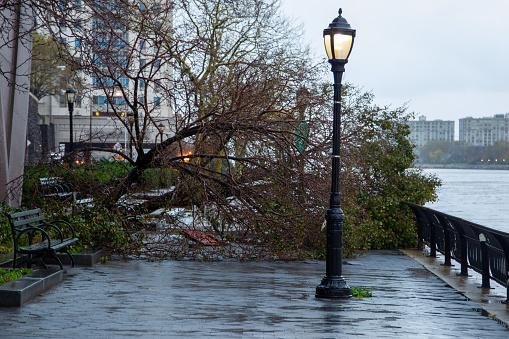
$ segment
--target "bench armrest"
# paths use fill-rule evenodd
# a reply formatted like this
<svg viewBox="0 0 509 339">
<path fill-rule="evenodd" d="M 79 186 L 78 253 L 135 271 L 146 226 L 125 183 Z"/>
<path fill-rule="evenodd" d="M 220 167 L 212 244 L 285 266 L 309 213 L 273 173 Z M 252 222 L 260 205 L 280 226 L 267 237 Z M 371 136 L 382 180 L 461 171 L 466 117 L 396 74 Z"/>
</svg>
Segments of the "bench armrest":
<svg viewBox="0 0 509 339">
<path fill-rule="evenodd" d="M 43 242 L 46 238 L 48 242 L 48 249 L 51 249 L 51 241 L 49 235 L 46 231 L 39 227 L 31 226 L 32 227 L 25 228 L 18 233 L 15 239 L 15 246 L 17 250 L 18 245 L 17 245 L 21 236 L 22 235 L 30 231 L 36 231 L 40 232 L 43 237 Z"/>
<path fill-rule="evenodd" d="M 62 230 L 64 227 L 70 230 L 72 237 L 74 238 L 76 237 L 74 228 L 69 222 L 62 220 L 56 220 L 49 222 L 50 221 L 45 221 L 45 224 L 49 225 L 54 228 L 58 229 L 62 237 Z"/>
<path fill-rule="evenodd" d="M 63 233 L 60 227 L 57 226 L 52 223 L 46 222 L 48 221 L 43 221 L 43 224 L 47 227 L 48 227 L 57 231 L 60 238 L 60 241 L 63 242 L 64 238 Z M 73 236 L 74 238 L 74 235 Z"/>
</svg>

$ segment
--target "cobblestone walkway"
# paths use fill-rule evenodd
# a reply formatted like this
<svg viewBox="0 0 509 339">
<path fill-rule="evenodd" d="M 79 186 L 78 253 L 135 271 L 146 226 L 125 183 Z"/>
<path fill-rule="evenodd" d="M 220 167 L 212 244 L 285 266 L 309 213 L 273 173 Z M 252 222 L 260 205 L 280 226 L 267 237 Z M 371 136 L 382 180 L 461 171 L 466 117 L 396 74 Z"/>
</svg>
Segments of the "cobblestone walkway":
<svg viewBox="0 0 509 339">
<path fill-rule="evenodd" d="M 344 266 L 345 275 L 352 286 L 367 286 L 373 290 L 374 297 L 361 300 L 331 301 L 314 299 L 314 289 L 323 274 L 324 262 L 291 262 L 287 263 L 257 262 L 248 263 L 226 262 L 175 262 L 115 261 L 92 268 L 75 268 L 62 284 L 20 309 L 0 309 L 0 338 L 45 338 L 182 337 L 217 338 L 236 337 L 340 338 L 355 336 L 370 338 L 509 338 L 509 331 L 497 322 L 480 314 L 475 303 L 466 300 L 410 258 L 393 252 L 372 252 Z"/>
</svg>

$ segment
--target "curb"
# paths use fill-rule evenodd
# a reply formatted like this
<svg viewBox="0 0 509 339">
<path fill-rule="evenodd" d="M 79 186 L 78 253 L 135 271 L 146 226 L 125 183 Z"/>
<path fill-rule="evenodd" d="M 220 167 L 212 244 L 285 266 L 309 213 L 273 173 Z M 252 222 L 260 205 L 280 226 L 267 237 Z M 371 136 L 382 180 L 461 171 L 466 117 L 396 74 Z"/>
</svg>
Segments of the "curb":
<svg viewBox="0 0 509 339">
<path fill-rule="evenodd" d="M 76 266 L 90 267 L 100 262 L 101 258 L 105 255 L 102 249 L 96 250 L 89 250 L 82 253 L 72 254 L 74 261 Z M 71 262 L 69 258 L 66 254 L 58 253 L 57 255 L 64 265 L 71 265 Z M 11 258 L 5 261 L 0 262 L 0 267 L 12 267 L 12 260 Z M 57 261 L 50 257 L 45 258 L 45 263 L 52 265 L 57 265 Z M 24 257 L 18 258 L 20 263 L 24 261 Z"/>
<path fill-rule="evenodd" d="M 26 303 L 38 295 L 61 282 L 63 278 L 64 271 L 59 269 L 59 267 L 50 267 L 47 269 L 41 270 L 37 270 L 26 276 L 20 279 L 0 285 L 0 307 L 19 307 Z"/>
<path fill-rule="evenodd" d="M 469 277 L 457 276 L 459 264 L 457 262 L 455 267 L 445 266 L 439 261 L 439 257 L 434 258 L 423 255 L 423 251 L 415 250 L 401 249 L 400 252 L 416 261 L 422 265 L 428 270 L 460 294 L 477 305 L 473 310 L 479 312 L 483 315 L 493 319 L 509 329 L 509 304 L 501 303 L 506 299 L 505 292 L 505 287 L 497 287 L 493 289 L 486 289 L 480 288 L 480 275 L 469 269 Z M 496 285 L 501 286 L 491 281 Z"/>
</svg>

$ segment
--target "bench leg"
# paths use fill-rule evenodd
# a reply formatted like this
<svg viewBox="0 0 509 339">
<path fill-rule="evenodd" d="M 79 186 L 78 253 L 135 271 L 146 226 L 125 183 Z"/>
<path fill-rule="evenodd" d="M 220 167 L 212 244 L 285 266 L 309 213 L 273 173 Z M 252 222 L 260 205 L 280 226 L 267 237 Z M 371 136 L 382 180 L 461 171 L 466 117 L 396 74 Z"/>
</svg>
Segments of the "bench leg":
<svg viewBox="0 0 509 339">
<path fill-rule="evenodd" d="M 41 265 L 44 269 L 47 269 L 47 266 L 44 261 L 45 255 L 44 253 L 43 256 L 42 254 L 39 258 L 39 261 Z"/>
<path fill-rule="evenodd" d="M 50 252 L 53 257 L 57 260 L 58 264 L 59 265 L 61 270 L 63 270 L 63 265 L 60 259 L 54 250 L 53 250 Z"/>
<path fill-rule="evenodd" d="M 75 267 L 75 265 L 74 260 L 72 256 L 67 249 L 63 252 L 66 254 L 67 254 L 70 259 L 71 265 L 71 267 Z"/>
</svg>

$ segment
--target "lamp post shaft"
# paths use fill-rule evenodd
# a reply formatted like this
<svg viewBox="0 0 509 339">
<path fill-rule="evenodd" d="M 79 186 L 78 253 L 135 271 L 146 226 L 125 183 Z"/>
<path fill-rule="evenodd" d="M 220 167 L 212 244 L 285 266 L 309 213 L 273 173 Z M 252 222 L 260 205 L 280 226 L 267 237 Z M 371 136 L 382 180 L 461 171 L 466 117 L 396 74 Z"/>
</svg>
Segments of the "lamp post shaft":
<svg viewBox="0 0 509 339">
<path fill-rule="evenodd" d="M 341 116 L 341 83 L 343 71 L 334 70 L 334 82 L 333 131 L 332 168 L 331 189 L 329 207 L 326 217 L 327 223 L 327 260 L 326 275 L 331 276 L 340 277 L 342 273 L 342 251 L 341 246 L 342 230 L 344 215 L 341 209 L 340 194 L 340 183 L 339 179 L 340 175 Z"/>
<path fill-rule="evenodd" d="M 133 123 L 135 122 L 129 122 L 130 129 L 129 142 L 129 156 L 132 160 L 132 154 L 133 154 L 132 150 L 133 130 Z"/>
<path fill-rule="evenodd" d="M 70 138 L 69 137 L 70 146 L 70 150 L 71 154 L 74 150 L 73 137 L 73 117 L 74 103 L 70 103 L 69 101 L 68 105 L 69 117 Z"/>
<path fill-rule="evenodd" d="M 326 275 L 316 289 L 316 297 L 321 298 L 343 298 L 351 296 L 351 290 L 342 276 L 342 233 L 344 218 L 340 200 L 340 162 L 341 130 L 341 83 L 344 70 L 344 62 L 331 61 L 334 80 L 333 131 L 332 156 L 332 168 L 331 189 L 329 207 L 326 213 L 327 242 L 326 259 Z"/>
</svg>

